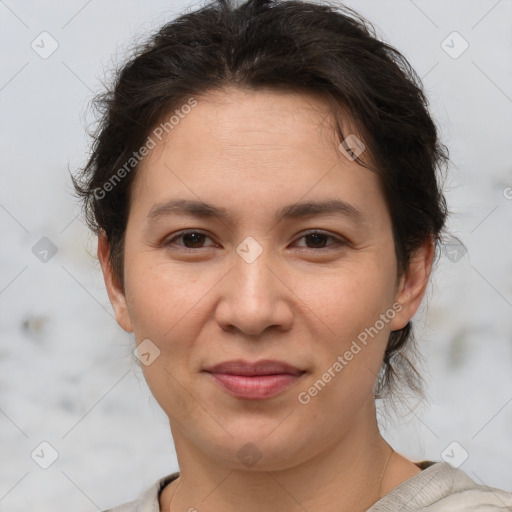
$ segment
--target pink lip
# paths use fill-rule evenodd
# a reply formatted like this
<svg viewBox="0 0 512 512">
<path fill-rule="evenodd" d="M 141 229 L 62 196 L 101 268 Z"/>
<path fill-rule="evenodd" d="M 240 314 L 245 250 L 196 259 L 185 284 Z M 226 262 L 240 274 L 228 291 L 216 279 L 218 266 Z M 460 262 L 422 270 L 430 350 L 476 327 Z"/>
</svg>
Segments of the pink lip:
<svg viewBox="0 0 512 512">
<path fill-rule="evenodd" d="M 205 371 L 212 375 L 217 383 L 226 391 L 236 398 L 255 400 L 269 398 L 283 391 L 295 383 L 304 372 L 293 366 L 283 362 L 272 360 L 264 360 L 252 363 L 241 360 L 225 362 L 214 366 Z"/>
</svg>

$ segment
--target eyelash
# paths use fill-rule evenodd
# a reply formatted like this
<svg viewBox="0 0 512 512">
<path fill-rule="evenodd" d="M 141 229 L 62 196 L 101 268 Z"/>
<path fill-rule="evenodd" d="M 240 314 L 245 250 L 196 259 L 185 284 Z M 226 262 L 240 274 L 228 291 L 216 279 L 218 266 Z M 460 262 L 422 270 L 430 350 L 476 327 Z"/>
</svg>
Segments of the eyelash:
<svg viewBox="0 0 512 512">
<path fill-rule="evenodd" d="M 338 237 L 322 231 L 317 230 L 313 230 L 305 233 L 299 238 L 299 240 L 308 236 L 315 235 L 319 235 L 323 236 L 327 238 L 332 238 L 336 243 L 331 245 L 346 246 L 348 242 L 342 238 Z M 168 240 L 163 242 L 163 246 L 167 247 L 171 247 L 176 240 L 188 234 L 198 234 L 206 237 L 212 239 L 206 234 L 199 230 L 186 230 L 179 233 Z M 301 247 L 301 249 L 316 251 L 324 251 L 333 250 L 330 246 L 326 246 L 328 247 L 316 248 Z M 196 252 L 202 248 L 190 248 L 182 246 L 178 246 L 182 250 L 186 252 Z"/>
</svg>

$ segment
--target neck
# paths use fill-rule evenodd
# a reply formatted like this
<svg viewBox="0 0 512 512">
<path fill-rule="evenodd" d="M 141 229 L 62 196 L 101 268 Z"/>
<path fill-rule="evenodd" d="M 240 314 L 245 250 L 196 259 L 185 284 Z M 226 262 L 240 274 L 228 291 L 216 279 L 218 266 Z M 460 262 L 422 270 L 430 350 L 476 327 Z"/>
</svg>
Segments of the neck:
<svg viewBox="0 0 512 512">
<path fill-rule="evenodd" d="M 397 485 L 420 471 L 418 467 L 395 452 L 379 433 L 373 406 L 372 421 L 368 421 L 367 416 L 354 423 L 353 428 L 313 457 L 284 469 L 272 470 L 258 469 L 258 463 L 249 469 L 239 469 L 205 455 L 178 429 L 171 424 L 181 476 L 163 491 L 160 500 L 161 511 L 169 512 L 201 510 L 231 512 L 242 510 L 249 512 L 259 512 L 263 510 L 270 512 L 288 511 L 321 510 L 325 512 L 364 512 Z"/>
</svg>

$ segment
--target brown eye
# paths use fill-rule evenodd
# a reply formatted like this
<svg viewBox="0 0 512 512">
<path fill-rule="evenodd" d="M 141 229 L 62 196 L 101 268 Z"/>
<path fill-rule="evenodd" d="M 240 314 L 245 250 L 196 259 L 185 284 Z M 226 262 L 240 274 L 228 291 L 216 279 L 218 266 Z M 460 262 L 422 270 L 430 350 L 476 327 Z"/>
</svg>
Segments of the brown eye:
<svg viewBox="0 0 512 512">
<path fill-rule="evenodd" d="M 328 233 L 317 231 L 313 231 L 305 234 L 299 239 L 309 240 L 310 244 L 305 248 L 312 249 L 328 249 L 332 246 L 341 245 L 345 245 L 345 241 L 342 239 Z M 335 241 L 335 243 L 326 245 L 326 239 L 331 239 Z"/>
<path fill-rule="evenodd" d="M 196 249 L 200 249 L 203 245 L 205 239 L 210 238 L 205 234 L 198 231 L 189 231 L 185 232 L 181 232 L 168 241 L 164 242 L 164 246 L 170 246 L 175 245 L 174 242 L 181 239 L 184 245 L 176 244 L 180 247 L 193 250 Z"/>
<path fill-rule="evenodd" d="M 212 240 L 208 235 L 196 230 L 191 230 L 178 233 L 162 244 L 167 247 L 174 247 L 192 251 L 209 247 L 205 245 L 206 238 Z M 346 245 L 346 242 L 343 238 L 337 237 L 328 233 L 319 231 L 312 231 L 303 235 L 298 239 L 307 241 L 305 246 L 299 246 L 307 249 L 316 250 L 329 250 L 337 247 Z M 334 241 L 334 243 L 328 243 L 329 239 Z M 214 243 L 210 247 L 218 245 Z"/>
</svg>

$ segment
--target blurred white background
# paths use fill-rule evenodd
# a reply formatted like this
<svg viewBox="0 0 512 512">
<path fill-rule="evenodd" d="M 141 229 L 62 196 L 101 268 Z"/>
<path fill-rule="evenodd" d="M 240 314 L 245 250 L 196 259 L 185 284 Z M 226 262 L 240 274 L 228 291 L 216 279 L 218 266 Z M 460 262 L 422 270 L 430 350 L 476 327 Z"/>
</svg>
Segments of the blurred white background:
<svg viewBox="0 0 512 512">
<path fill-rule="evenodd" d="M 151 396 L 132 355 L 133 341 L 115 322 L 95 256 L 96 242 L 82 221 L 67 172 L 85 164 L 88 142 L 84 127 L 92 121 L 86 103 L 101 89 L 100 78 L 120 60 L 136 37 L 142 37 L 182 11 L 202 4 L 183 1 L 83 0 L 54 1 L 0 0 L 0 93 L 1 153 L 0 221 L 2 240 L 0 259 L 0 510 L 101 510 L 134 498 L 160 477 L 178 469 L 167 419 Z M 374 23 L 381 37 L 400 49 L 423 79 L 443 140 L 453 157 L 446 193 L 452 215 L 448 229 L 465 243 L 467 251 L 446 251 L 441 258 L 421 312 L 417 316 L 417 337 L 428 365 L 422 369 L 428 383 L 428 402 L 404 419 L 385 425 L 385 436 L 395 449 L 414 460 L 442 460 L 444 450 L 453 442 L 458 456 L 469 453 L 461 468 L 477 482 L 512 491 L 512 192 L 512 0 L 362 0 L 346 2 Z M 58 251 L 43 262 L 32 252 L 35 245 L 46 236 Z M 53 449 L 39 443 L 48 442 L 59 456 L 46 470 L 39 466 L 52 462 Z"/>
</svg>

